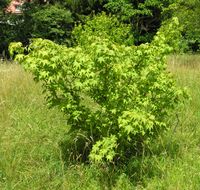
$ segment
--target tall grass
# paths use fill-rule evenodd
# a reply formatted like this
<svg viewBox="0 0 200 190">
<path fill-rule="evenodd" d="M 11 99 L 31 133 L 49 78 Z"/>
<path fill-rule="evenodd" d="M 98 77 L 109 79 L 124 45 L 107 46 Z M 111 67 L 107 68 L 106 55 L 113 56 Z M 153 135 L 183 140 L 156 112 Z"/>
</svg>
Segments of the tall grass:
<svg viewBox="0 0 200 190">
<path fill-rule="evenodd" d="M 171 129 L 150 144 L 148 149 L 141 158 L 132 158 L 130 162 L 123 167 L 114 166 L 110 167 L 106 166 L 98 167 L 79 163 L 67 165 L 63 159 L 60 143 L 64 141 L 67 136 L 68 127 L 65 118 L 56 108 L 52 109 L 48 109 L 44 99 L 40 85 L 34 82 L 31 75 L 27 73 L 18 64 L 0 64 L 0 189 L 4 190 L 17 189 L 15 190 L 36 189 L 53 189 L 75 190 L 103 189 L 126 190 L 141 189 L 153 190 L 157 189 L 162 190 L 186 190 L 200 189 L 200 94 L 200 56 L 191 56 L 171 56 L 169 59 L 169 69 L 174 76 L 179 86 L 187 87 L 192 100 L 187 101 L 180 111 L 174 114 L 171 124 Z"/>
<path fill-rule="evenodd" d="M 60 151 L 57 143 L 56 143 L 66 130 L 66 124 L 63 116 L 55 110 L 50 110 L 45 106 L 41 92 L 40 86 L 35 84 L 32 79 L 32 76 L 24 72 L 19 65 L 11 65 L 0 65 L 0 143 L 0 189 L 57 189 L 62 185 L 63 165 L 62 161 L 60 158 Z"/>
</svg>

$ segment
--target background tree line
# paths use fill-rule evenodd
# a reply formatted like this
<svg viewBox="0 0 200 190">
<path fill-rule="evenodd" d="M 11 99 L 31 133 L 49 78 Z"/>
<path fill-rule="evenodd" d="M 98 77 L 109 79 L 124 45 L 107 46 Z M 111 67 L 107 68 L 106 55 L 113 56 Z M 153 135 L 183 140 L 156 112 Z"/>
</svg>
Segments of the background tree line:
<svg viewBox="0 0 200 190">
<path fill-rule="evenodd" d="M 9 43 L 13 41 L 20 41 L 25 44 L 29 43 L 29 39 L 38 37 L 48 39 L 60 44 L 65 44 L 72 47 L 74 42 L 71 33 L 72 30 L 77 23 L 85 23 L 90 18 L 99 13 L 104 12 L 109 15 L 115 15 L 122 24 L 130 24 L 133 37 L 133 43 L 136 45 L 147 42 L 151 42 L 153 37 L 160 27 L 163 22 L 175 16 L 177 16 L 182 27 L 182 38 L 181 47 L 182 51 L 198 51 L 200 42 L 200 22 L 199 18 L 200 8 L 200 1 L 196 0 L 191 0 L 187 1 L 181 0 L 63 0 L 34 0 L 28 3 L 24 3 L 22 9 L 24 14 L 11 14 L 5 13 L 5 7 L 9 4 L 10 0 L 2 0 L 0 3 L 0 53 L 6 52 Z"/>
</svg>

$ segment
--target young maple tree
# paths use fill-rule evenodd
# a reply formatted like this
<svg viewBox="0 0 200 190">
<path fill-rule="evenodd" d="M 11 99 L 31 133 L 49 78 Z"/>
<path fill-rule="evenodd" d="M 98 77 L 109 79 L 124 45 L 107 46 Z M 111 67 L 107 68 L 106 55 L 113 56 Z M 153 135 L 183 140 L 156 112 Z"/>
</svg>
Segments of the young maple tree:
<svg viewBox="0 0 200 190">
<path fill-rule="evenodd" d="M 66 115 L 71 129 L 71 133 L 76 134 L 73 141 L 76 145 L 72 146 L 70 151 L 74 151 L 79 140 L 83 140 L 78 146 L 81 156 L 88 158 L 95 162 L 112 161 L 115 159 L 123 159 L 136 153 L 145 142 L 156 136 L 162 131 L 168 127 L 166 119 L 184 95 L 183 91 L 177 89 L 173 79 L 166 70 L 166 55 L 173 50 L 177 43 L 175 39 L 179 37 L 178 27 L 178 23 L 177 19 L 173 19 L 167 26 L 163 26 L 157 34 L 152 43 L 138 46 L 127 46 L 116 42 L 117 38 L 112 38 L 107 36 L 106 30 L 110 31 L 109 24 L 106 29 L 101 22 L 97 22 L 98 19 L 94 19 L 97 30 L 93 30 L 91 22 L 76 33 L 77 46 L 72 48 L 56 44 L 52 41 L 40 39 L 34 39 L 27 50 L 29 54 L 23 55 L 23 49 L 20 43 L 15 43 L 10 45 L 11 55 L 15 51 L 19 52 L 16 58 L 27 69 L 33 73 L 36 80 L 42 81 L 43 87 L 46 93 L 48 103 L 52 106 L 58 106 Z M 124 31 L 119 28 L 117 31 L 119 36 L 123 36 Z M 103 32 L 103 37 L 97 35 Z M 103 17 L 99 17 L 101 21 Z"/>
</svg>

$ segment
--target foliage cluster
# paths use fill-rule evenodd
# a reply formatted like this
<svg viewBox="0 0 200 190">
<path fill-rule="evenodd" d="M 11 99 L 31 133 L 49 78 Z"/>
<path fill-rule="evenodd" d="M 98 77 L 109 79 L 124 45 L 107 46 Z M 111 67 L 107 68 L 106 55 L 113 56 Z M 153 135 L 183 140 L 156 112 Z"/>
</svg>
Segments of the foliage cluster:
<svg viewBox="0 0 200 190">
<path fill-rule="evenodd" d="M 107 16 L 104 12 L 95 16 L 91 19 L 88 19 L 85 24 L 80 24 L 75 27 L 72 33 L 73 38 L 74 36 L 75 44 L 79 43 L 78 44 L 82 46 L 86 45 L 95 41 L 95 37 L 101 37 L 101 38 L 109 40 L 111 43 L 115 43 L 127 45 L 132 45 L 134 42 L 133 36 L 131 30 L 131 25 L 122 23 L 114 16 Z"/>
<path fill-rule="evenodd" d="M 98 32 L 90 33 L 93 28 L 94 24 L 101 23 L 94 19 L 92 24 L 90 20 L 86 26 L 82 28 L 82 32 L 77 32 L 78 46 L 71 48 L 56 44 L 52 41 L 40 39 L 34 39 L 31 44 L 26 50 L 28 55 L 18 54 L 16 59 L 23 64 L 25 68 L 33 72 L 36 80 L 43 81 L 43 86 L 46 93 L 48 103 L 52 106 L 58 106 L 68 117 L 68 123 L 71 127 L 73 133 L 77 131 L 84 139 L 83 147 L 79 147 L 83 151 L 81 156 L 87 158 L 88 154 L 91 160 L 97 162 L 119 160 L 124 160 L 129 156 L 140 152 L 143 145 L 163 130 L 167 128 L 166 118 L 176 106 L 183 94 L 181 91 L 176 88 L 173 80 L 166 70 L 165 59 L 167 54 L 173 50 L 172 42 L 178 35 L 178 20 L 173 18 L 173 22 L 162 28 L 157 34 L 152 43 L 139 46 L 127 46 L 119 44 L 108 38 L 106 32 L 104 36 L 98 37 L 100 30 L 97 25 Z M 16 50 L 19 53 L 24 51 L 20 43 L 13 43 L 10 47 L 12 55 Z M 98 16 L 99 19 L 106 19 L 106 16 Z M 101 32 L 105 31 L 105 27 L 103 27 Z M 82 42 L 83 36 L 85 39 L 83 44 Z M 108 18 L 108 23 L 112 18 Z M 109 25 L 104 25 L 109 28 Z"/>
<path fill-rule="evenodd" d="M 32 16 L 32 20 L 33 26 L 32 25 L 33 30 L 31 36 L 32 38 L 36 38 L 38 37 L 52 40 L 58 43 L 66 44 L 68 38 L 69 39 L 73 21 L 72 16 L 70 11 L 61 7 L 57 5 L 53 5 L 49 6 L 44 6 L 38 10 L 33 12 L 31 16 Z"/>
<path fill-rule="evenodd" d="M 135 1 L 133 0 L 108 0 L 108 2 L 105 6 L 109 12 L 110 12 L 117 15 L 118 19 L 122 20 L 121 21 L 130 23 L 132 27 L 132 31 L 135 39 L 135 44 L 138 45 L 142 43 L 149 42 L 151 41 L 161 25 L 163 19 L 162 18 L 162 14 L 164 9 L 168 7 L 172 4 L 173 0 L 144 0 L 146 1 L 140 0 Z"/>
<path fill-rule="evenodd" d="M 0 54 L 4 50 L 6 50 L 10 42 L 15 41 L 19 41 L 26 45 L 29 43 L 29 39 L 37 37 L 49 39 L 54 41 L 58 43 L 66 44 L 70 44 L 69 40 L 70 36 L 70 32 L 73 26 L 73 19 L 70 11 L 59 5 L 50 5 L 52 4 L 46 5 L 47 4 L 41 5 L 33 1 L 34 2 L 24 3 L 22 9 L 24 14 L 13 14 L 5 13 L 0 15 L 0 21 L 1 19 L 0 26 Z M 4 9 L 0 10 L 1 11 Z"/>
<path fill-rule="evenodd" d="M 200 21 L 199 17 L 200 9 L 200 1 L 196 0 L 192 0 L 186 1 L 180 0 L 178 4 L 176 6 L 174 10 L 174 15 L 176 15 L 179 19 L 180 23 L 183 28 L 182 37 L 183 35 L 183 44 L 185 44 L 185 49 L 188 50 L 195 52 L 200 50 Z"/>
</svg>

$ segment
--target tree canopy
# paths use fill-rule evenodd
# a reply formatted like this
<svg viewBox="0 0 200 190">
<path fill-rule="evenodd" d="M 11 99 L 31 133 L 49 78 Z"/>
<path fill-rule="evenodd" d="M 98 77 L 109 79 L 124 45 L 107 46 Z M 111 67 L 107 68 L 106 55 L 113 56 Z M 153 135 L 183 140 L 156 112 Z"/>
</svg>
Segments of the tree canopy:
<svg viewBox="0 0 200 190">
<path fill-rule="evenodd" d="M 88 19 L 92 19 L 96 15 L 103 12 L 107 15 L 112 15 L 117 19 L 120 24 L 129 24 L 130 28 L 130 33 L 134 45 L 140 45 L 140 44 L 152 41 L 154 36 L 164 21 L 169 20 L 174 16 L 178 17 L 180 24 L 182 27 L 182 49 L 186 50 L 198 51 L 200 42 L 200 25 L 199 23 L 200 1 L 196 0 L 185 1 L 181 0 L 75 0 L 34 0 L 30 2 L 24 3 L 22 9 L 24 14 L 13 14 L 3 13 L 3 11 L 10 1 L 8 0 L 2 0 L 0 3 L 0 52 L 7 49 L 9 43 L 13 41 L 20 41 L 25 44 L 29 43 L 29 39 L 38 37 L 52 40 L 60 44 L 65 44 L 69 46 L 72 46 L 74 42 L 71 32 L 77 24 L 84 24 Z"/>
</svg>

